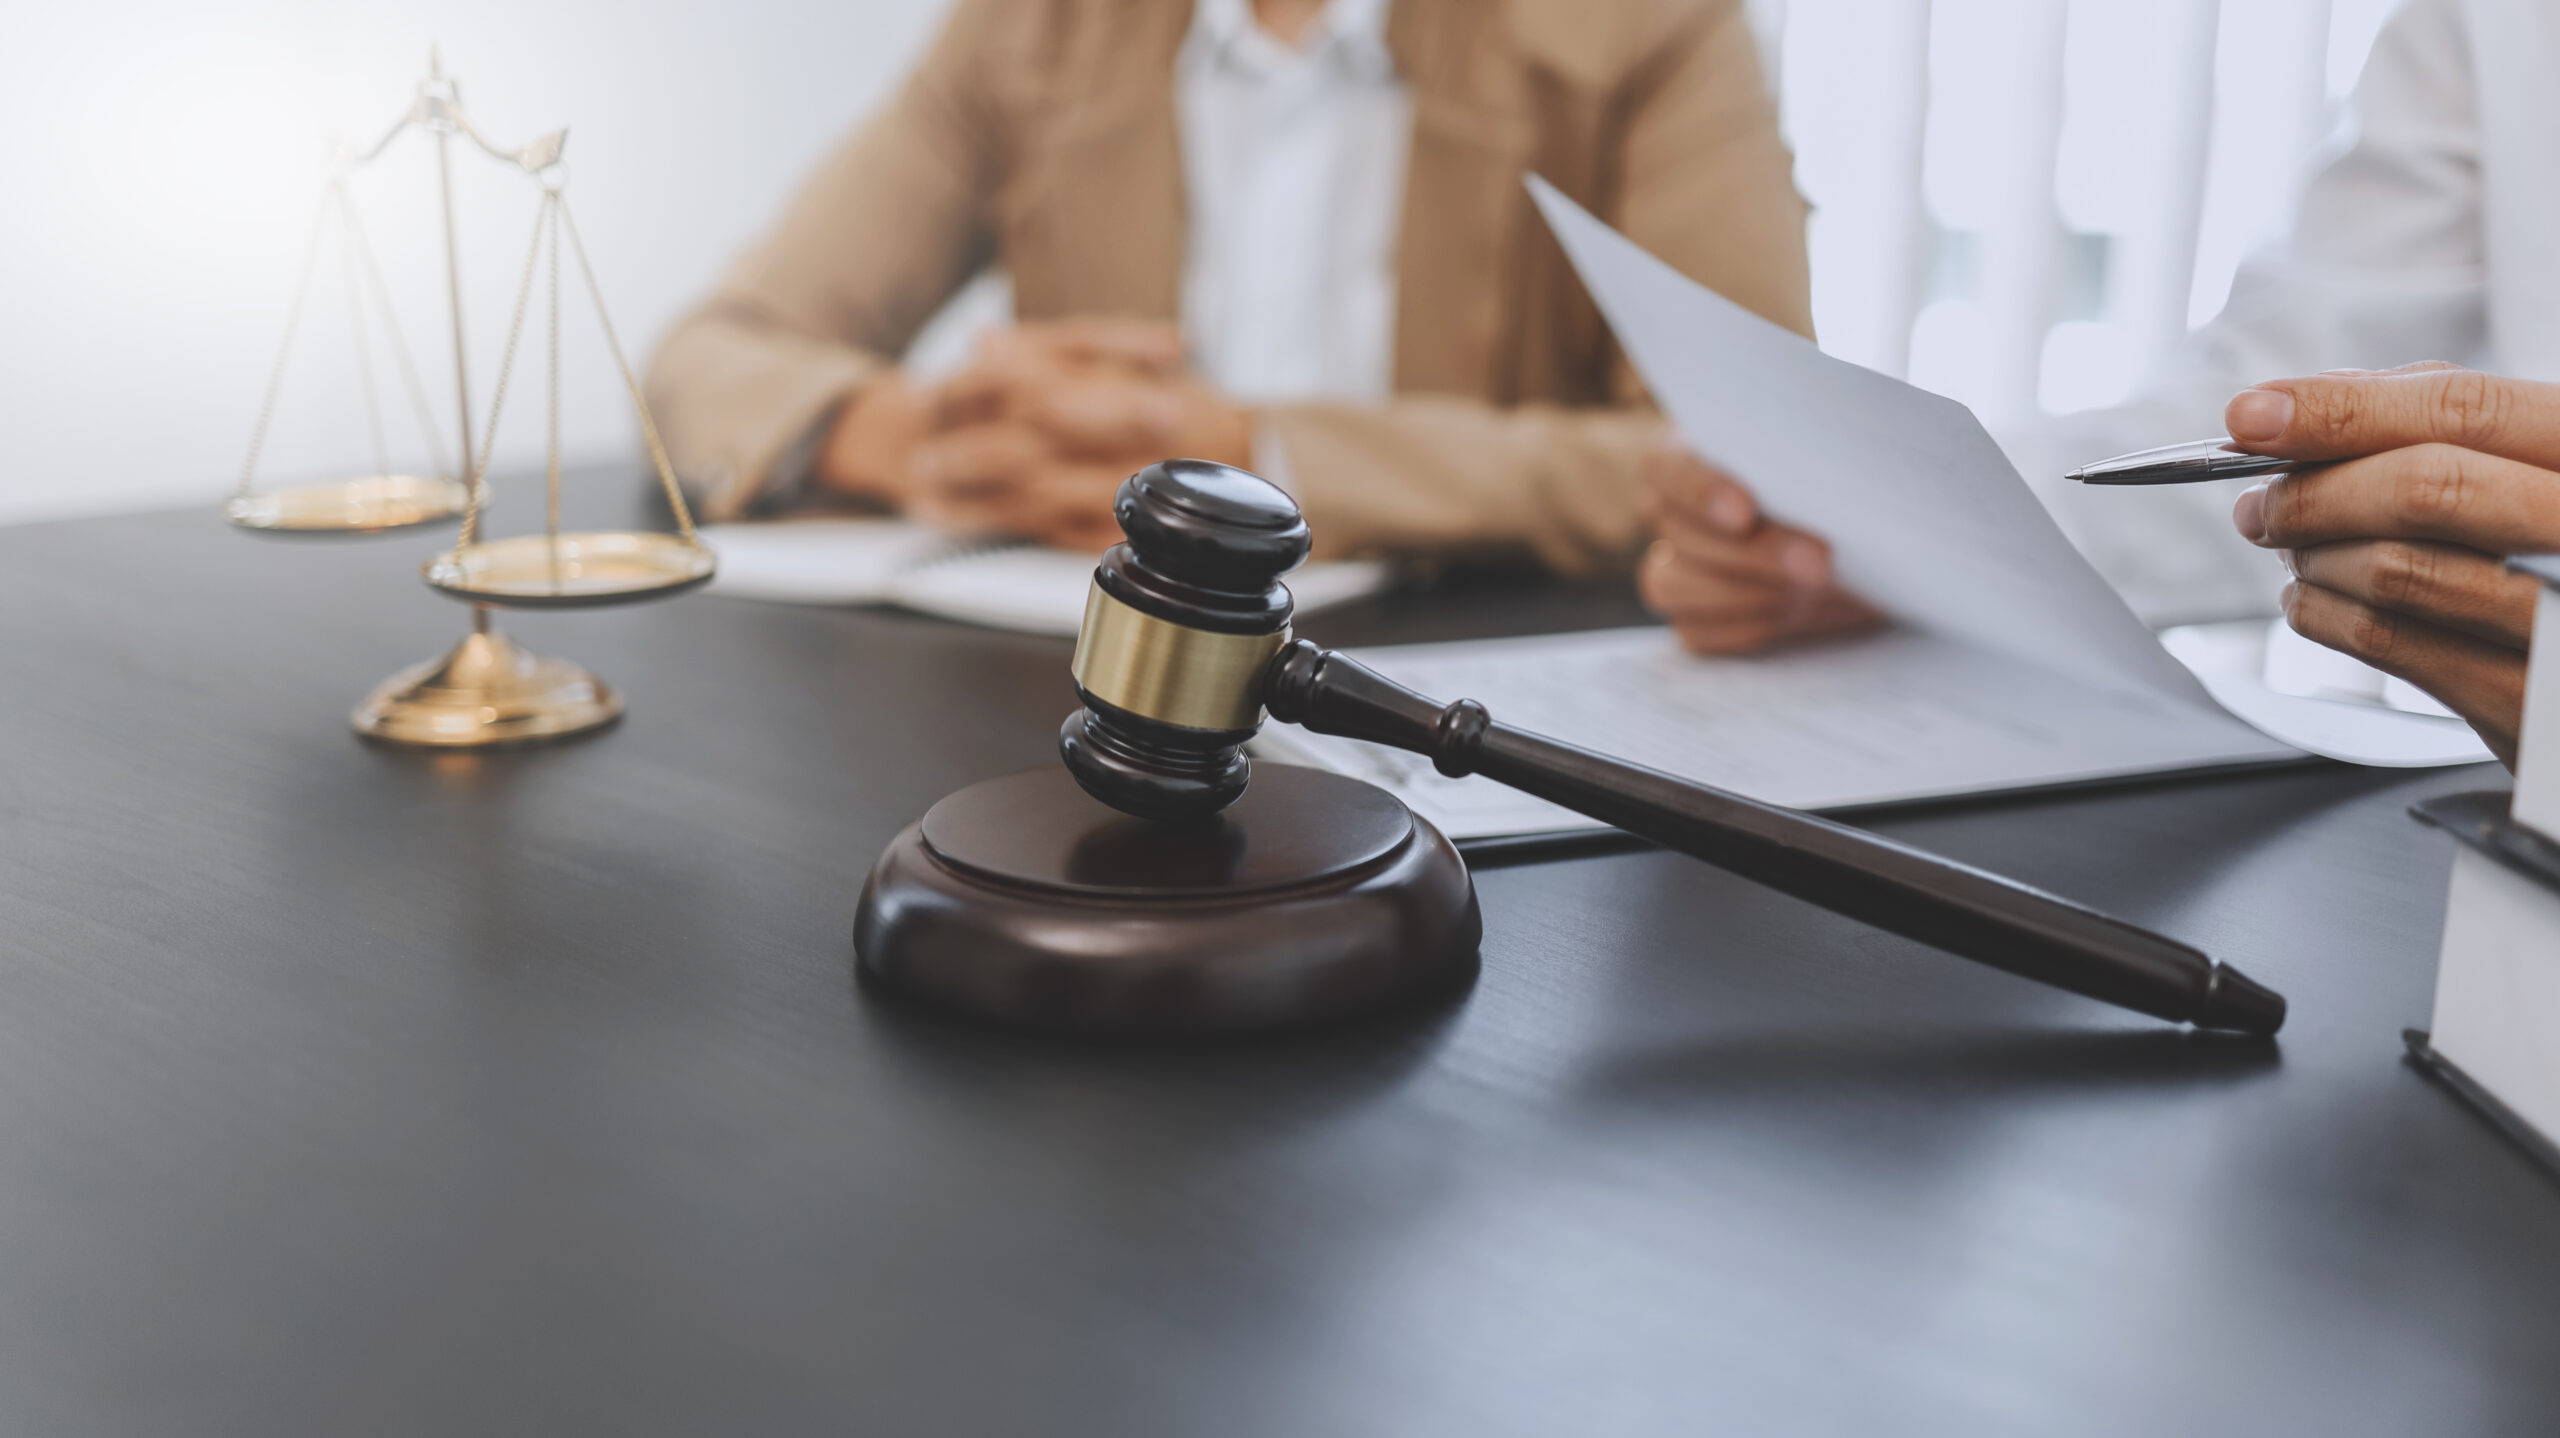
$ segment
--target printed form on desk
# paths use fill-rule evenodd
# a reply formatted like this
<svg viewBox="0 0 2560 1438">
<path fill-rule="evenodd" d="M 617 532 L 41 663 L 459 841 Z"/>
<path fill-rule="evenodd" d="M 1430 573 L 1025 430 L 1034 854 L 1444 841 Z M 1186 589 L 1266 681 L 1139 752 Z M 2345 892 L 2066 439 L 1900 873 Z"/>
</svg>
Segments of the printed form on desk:
<svg viewBox="0 0 2560 1438">
<path fill-rule="evenodd" d="M 1701 658 L 1684 653 L 1666 629 L 1648 628 L 1352 651 L 1352 657 L 1433 698 L 1475 697 L 1499 721 L 1677 775 L 1791 807 L 1828 810 L 2288 759 L 2298 753 L 2180 695 L 2102 688 L 1966 644 L 1907 629 L 1751 658 Z M 1258 755 L 1351 773 L 1393 791 L 1454 839 L 1599 827 L 1595 821 L 1481 778 L 1448 779 L 1417 754 L 1273 725 L 1254 743 Z"/>
<path fill-rule="evenodd" d="M 1686 657 L 1663 629 L 1369 650 L 1354 657 L 1436 700 L 1479 699 L 1496 720 L 1776 803 L 1831 809 L 2300 758 L 2302 751 L 2231 717 L 2072 547 L 1981 425 L 1963 405 L 1833 357 L 1685 278 L 1533 178 L 1535 197 L 1634 364 L 1691 448 L 1750 484 L 1769 511 L 1828 538 L 1842 582 L 1893 616 L 1892 630 L 1858 640 L 1736 660 Z M 1589 821 L 1479 779 L 1445 780 L 1420 759 L 1288 729 L 1269 732 L 1264 751 L 1378 779 L 1457 838 L 1587 827 Z"/>
</svg>

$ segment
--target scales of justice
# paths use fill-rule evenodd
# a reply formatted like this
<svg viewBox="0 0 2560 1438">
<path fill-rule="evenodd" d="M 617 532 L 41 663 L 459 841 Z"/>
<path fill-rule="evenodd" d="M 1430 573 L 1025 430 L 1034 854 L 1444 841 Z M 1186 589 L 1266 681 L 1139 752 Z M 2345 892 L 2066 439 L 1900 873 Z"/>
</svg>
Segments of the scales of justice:
<svg viewBox="0 0 2560 1438">
<path fill-rule="evenodd" d="M 429 587 L 473 605 L 471 632 L 445 656 L 402 670 L 377 687 L 351 715 L 359 735 L 396 744 L 440 748 L 533 744 L 591 731 L 618 719 L 624 705 L 619 693 L 575 663 L 531 654 L 496 630 L 491 607 L 581 608 L 669 597 L 709 582 L 716 556 L 700 539 L 633 371 L 607 314 L 593 267 L 565 200 L 564 129 L 509 149 L 484 137 L 462 108 L 459 86 L 433 57 L 409 109 L 370 147 L 336 147 L 277 355 L 226 519 L 243 530 L 276 536 L 334 537 L 378 535 L 460 520 L 456 543 L 423 566 Z M 560 272 L 564 235 L 632 404 L 677 531 L 561 531 Z M 448 456 L 356 208 L 349 178 L 414 129 L 435 139 L 459 450 Z M 360 477 L 281 488 L 258 489 L 255 473 L 323 251 L 334 229 L 354 334 L 356 365 L 372 441 L 374 469 Z M 533 181 L 540 197 L 487 416 L 474 437 L 452 181 L 455 138 Z M 495 540 L 483 534 L 491 496 L 488 469 L 538 274 L 546 270 L 549 384 L 546 512 L 542 531 Z M 432 459 L 428 475 L 396 473 L 389 459 L 366 319 L 370 303 Z"/>
</svg>

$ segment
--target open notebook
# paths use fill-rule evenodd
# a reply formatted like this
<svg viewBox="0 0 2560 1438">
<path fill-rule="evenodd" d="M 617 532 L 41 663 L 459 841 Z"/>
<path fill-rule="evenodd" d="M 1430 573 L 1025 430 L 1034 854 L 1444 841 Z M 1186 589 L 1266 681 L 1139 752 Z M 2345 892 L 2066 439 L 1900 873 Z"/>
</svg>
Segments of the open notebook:
<svg viewBox="0 0 2560 1438">
<path fill-rule="evenodd" d="M 822 605 L 893 605 L 975 625 L 1073 637 L 1080 624 L 1096 556 L 1015 543 L 967 539 L 903 520 L 826 518 L 707 526 L 701 532 L 721 560 L 711 591 L 747 599 Z M 1310 564 L 1286 577 L 1300 612 L 1310 612 L 1376 592 L 1387 581 L 1386 567 L 1369 561 Z"/>
</svg>

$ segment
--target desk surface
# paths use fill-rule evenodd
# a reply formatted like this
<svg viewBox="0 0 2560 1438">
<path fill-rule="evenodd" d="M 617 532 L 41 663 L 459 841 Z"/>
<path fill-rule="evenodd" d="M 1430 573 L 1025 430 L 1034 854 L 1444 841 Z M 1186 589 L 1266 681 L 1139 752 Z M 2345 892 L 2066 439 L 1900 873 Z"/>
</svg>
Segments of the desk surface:
<svg viewBox="0 0 2560 1438">
<path fill-rule="evenodd" d="M 894 830 L 963 782 L 1051 760 L 1068 646 L 890 614 L 796 610 L 710 598 L 507 625 L 625 687 L 632 712 L 617 732 L 542 752 L 429 758 L 359 745 L 343 714 L 375 680 L 452 642 L 464 613 L 413 580 L 431 541 L 257 542 L 188 513 L 0 530 L 0 1431 L 12 1434 L 1222 1434 L 2560 1432 L 2560 1186 L 2398 1060 L 2400 1028 L 2426 1022 L 2449 847 L 2401 810 L 2488 776 L 2314 768 L 1910 812 L 1878 828 L 2164 928 L 2287 992 L 2294 1017 L 2276 1049 L 2189 1036 L 1886 937 L 1666 854 L 1629 854 L 1483 872 L 1484 972 L 1465 999 L 1419 1019 L 1212 1049 L 1106 1050 L 992 1034 L 864 999 L 849 981 L 847 932 L 860 877 Z M 1307 626 L 1327 642 L 1433 637 L 1571 616 L 1554 600 L 1408 597 Z"/>
</svg>

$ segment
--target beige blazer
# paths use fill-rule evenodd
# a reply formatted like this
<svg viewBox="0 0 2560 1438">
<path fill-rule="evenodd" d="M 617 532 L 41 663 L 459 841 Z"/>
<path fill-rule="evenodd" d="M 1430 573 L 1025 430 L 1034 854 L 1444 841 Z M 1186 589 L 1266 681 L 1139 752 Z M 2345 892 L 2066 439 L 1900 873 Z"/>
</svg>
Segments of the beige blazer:
<svg viewBox="0 0 2560 1438">
<path fill-rule="evenodd" d="M 1636 465 L 1661 426 L 1521 184 L 1534 170 L 1689 275 L 1776 322 L 1810 334 L 1802 205 L 1739 0 L 1395 0 L 1388 41 L 1414 96 L 1415 116 L 1397 259 L 1393 400 L 1382 405 L 1286 404 L 1259 411 L 1285 451 L 1320 554 L 1532 555 L 1567 572 L 1624 562 L 1638 541 Z M 770 230 L 667 337 L 649 369 L 648 393 L 675 461 L 709 518 L 739 515 L 848 395 L 895 359 L 948 297 L 990 264 L 1009 271 L 1019 318 L 1113 315 L 1176 319 L 1186 216 L 1172 75 L 1192 9 L 1187 0 L 963 0 L 896 98 L 826 159 Z"/>
</svg>

